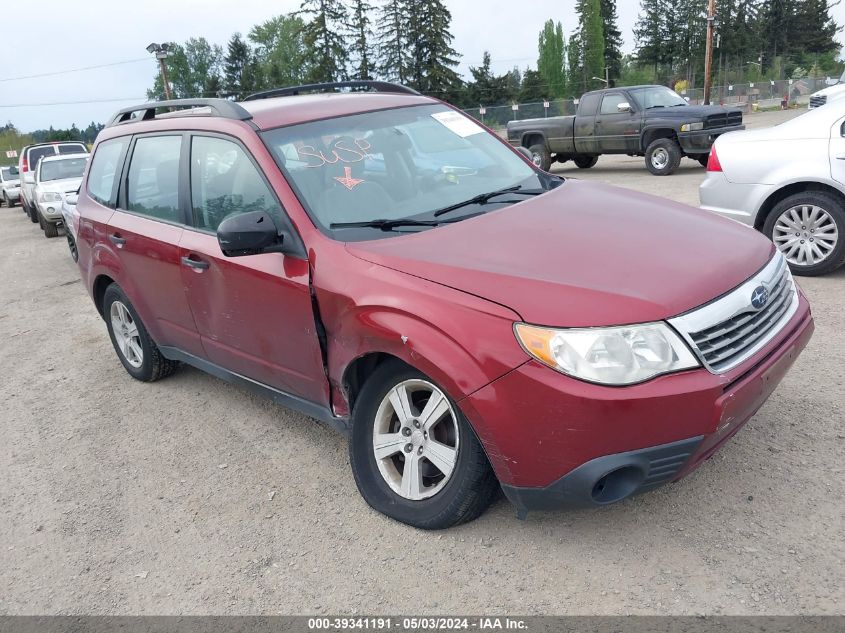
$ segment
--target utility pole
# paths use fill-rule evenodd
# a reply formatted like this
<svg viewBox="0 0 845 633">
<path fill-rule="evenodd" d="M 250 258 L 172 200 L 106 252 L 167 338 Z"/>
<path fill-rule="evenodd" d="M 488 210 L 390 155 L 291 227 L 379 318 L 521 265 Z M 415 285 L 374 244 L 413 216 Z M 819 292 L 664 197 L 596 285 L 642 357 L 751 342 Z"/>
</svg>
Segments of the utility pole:
<svg viewBox="0 0 845 633">
<path fill-rule="evenodd" d="M 713 49 L 713 45 L 716 16 L 716 0 L 709 0 L 707 22 L 706 55 L 705 62 L 704 105 L 710 105 L 710 101 L 712 81 Z"/>
<path fill-rule="evenodd" d="M 160 65 L 160 72 L 166 99 L 168 100 L 172 99 L 171 87 L 170 86 L 167 74 L 166 59 L 169 55 L 169 47 L 167 43 L 163 44 L 151 43 L 146 49 L 150 54 L 154 53 Z"/>
</svg>

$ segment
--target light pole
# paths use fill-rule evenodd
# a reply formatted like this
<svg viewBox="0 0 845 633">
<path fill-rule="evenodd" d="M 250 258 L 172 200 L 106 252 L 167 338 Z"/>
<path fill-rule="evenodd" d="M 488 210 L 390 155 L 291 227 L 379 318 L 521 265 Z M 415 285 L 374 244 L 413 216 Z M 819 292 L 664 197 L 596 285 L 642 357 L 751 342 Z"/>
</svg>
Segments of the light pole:
<svg viewBox="0 0 845 633">
<path fill-rule="evenodd" d="M 156 43 L 151 43 L 146 49 L 148 53 L 155 54 L 156 58 L 159 62 L 160 66 L 160 71 L 166 99 L 170 100 L 172 97 L 171 90 L 167 74 L 166 62 L 165 61 L 169 54 L 169 45 L 166 43 L 160 45 Z"/>
<path fill-rule="evenodd" d="M 710 105 L 710 101 L 712 81 L 712 73 L 714 34 L 716 18 L 716 0 L 709 0 L 707 20 L 706 54 L 705 63 L 704 105 Z"/>
</svg>

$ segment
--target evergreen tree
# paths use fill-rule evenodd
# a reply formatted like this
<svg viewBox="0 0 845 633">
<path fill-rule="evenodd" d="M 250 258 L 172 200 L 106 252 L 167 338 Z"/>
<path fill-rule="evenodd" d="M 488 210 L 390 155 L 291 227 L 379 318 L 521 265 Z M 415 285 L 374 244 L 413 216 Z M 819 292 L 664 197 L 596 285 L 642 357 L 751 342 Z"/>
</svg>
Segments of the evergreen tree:
<svg viewBox="0 0 845 633">
<path fill-rule="evenodd" d="M 349 28 L 349 35 L 351 39 L 352 73 L 352 78 L 359 80 L 369 80 L 373 79 L 375 69 L 374 67 L 375 61 L 373 51 L 373 40 L 374 36 L 371 24 L 371 16 L 375 8 L 366 0 L 352 0 L 351 17 Z"/>
<path fill-rule="evenodd" d="M 378 62 L 379 74 L 388 80 L 403 84 L 406 83 L 410 74 L 408 48 L 408 5 L 406 0 L 388 0 L 380 7 L 377 25 L 379 34 L 378 41 Z"/>
<path fill-rule="evenodd" d="M 594 77 L 605 78 L 605 52 L 603 23 L 601 9 L 601 0 L 578 0 L 575 8 L 579 18 L 579 32 L 582 50 L 582 71 L 585 90 L 605 86 L 603 82 L 595 80 Z"/>
<path fill-rule="evenodd" d="M 800 44 L 803 53 L 813 55 L 823 54 L 838 51 L 840 46 L 834 39 L 840 28 L 832 18 L 830 14 L 831 5 L 828 0 L 802 0 L 797 4 L 793 24 L 793 33 L 801 33 Z"/>
<path fill-rule="evenodd" d="M 653 81 L 657 81 L 660 72 L 660 68 L 672 59 L 672 51 L 669 44 L 670 36 L 667 18 L 670 2 L 666 0 L 641 0 L 640 13 L 634 29 L 634 34 L 637 41 L 637 56 L 639 63 L 653 68 Z"/>
<path fill-rule="evenodd" d="M 458 53 L 452 46 L 453 36 L 450 31 L 451 15 L 442 0 L 406 0 L 407 13 L 410 17 L 408 23 L 407 40 L 410 44 L 409 85 L 421 92 L 449 100 L 457 98 L 462 83 L 455 69 L 458 64 Z"/>
<path fill-rule="evenodd" d="M 584 82 L 583 59 L 583 48 L 580 34 L 577 30 L 570 38 L 567 46 L 568 70 L 567 89 L 569 94 L 574 98 L 578 98 L 587 90 Z"/>
<path fill-rule="evenodd" d="M 224 76 L 226 92 L 235 95 L 237 99 L 242 99 L 255 89 L 253 62 L 253 56 L 249 46 L 239 33 L 235 33 L 228 42 L 227 53 L 224 59 Z"/>
<path fill-rule="evenodd" d="M 600 0 L 601 15 L 604 29 L 604 41 L 605 63 L 612 85 L 621 78 L 622 62 L 622 47 L 623 43 L 621 30 L 619 30 L 616 0 Z"/>
<path fill-rule="evenodd" d="M 533 103 L 541 101 L 549 97 L 547 83 L 539 72 L 528 68 L 523 74 L 521 89 L 518 98 L 519 103 Z"/>
<path fill-rule="evenodd" d="M 538 50 L 539 54 L 537 71 L 546 86 L 545 95 L 550 98 L 562 98 L 566 93 L 566 42 L 561 22 L 555 23 L 549 19 L 545 24 L 539 36 Z"/>
<path fill-rule="evenodd" d="M 347 58 L 345 39 L 340 29 L 347 23 L 348 16 L 346 8 L 341 0 L 303 0 L 299 14 L 310 18 L 303 27 L 303 39 L 306 49 L 309 53 L 309 65 L 307 82 L 333 82 L 345 79 Z"/>
</svg>

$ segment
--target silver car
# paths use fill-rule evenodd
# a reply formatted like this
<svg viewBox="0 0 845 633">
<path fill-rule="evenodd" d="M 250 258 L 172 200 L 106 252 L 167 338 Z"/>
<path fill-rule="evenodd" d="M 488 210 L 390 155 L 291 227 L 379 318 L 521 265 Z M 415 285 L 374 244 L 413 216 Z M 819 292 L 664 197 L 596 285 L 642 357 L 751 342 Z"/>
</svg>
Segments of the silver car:
<svg viewBox="0 0 845 633">
<path fill-rule="evenodd" d="M 14 206 L 18 201 L 20 197 L 20 181 L 17 166 L 11 166 L 9 167 L 0 167 L 0 204 L 4 204 L 8 207 Z"/>
<path fill-rule="evenodd" d="M 48 156 L 41 159 L 38 163 L 35 176 L 35 185 L 33 193 L 38 221 L 46 236 L 49 238 L 58 236 L 58 226 L 63 222 L 62 211 L 62 204 L 65 196 L 71 193 L 76 194 L 81 184 L 82 178 L 89 156 L 86 152 L 77 154 Z"/>
<path fill-rule="evenodd" d="M 845 135 L 845 100 L 832 102 L 826 107 L 812 110 L 792 120 L 773 128 L 727 134 L 717 140 L 712 150 L 707 176 L 700 188 L 701 207 L 754 227 L 772 240 L 785 256 L 794 274 L 812 276 L 833 272 L 845 263 Z"/>
</svg>

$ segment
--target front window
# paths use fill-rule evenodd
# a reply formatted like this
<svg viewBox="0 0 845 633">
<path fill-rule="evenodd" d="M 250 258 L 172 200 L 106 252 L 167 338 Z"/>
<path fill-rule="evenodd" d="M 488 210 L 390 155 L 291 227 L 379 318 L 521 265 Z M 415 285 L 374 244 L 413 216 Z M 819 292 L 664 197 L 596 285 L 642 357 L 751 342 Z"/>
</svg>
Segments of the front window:
<svg viewBox="0 0 845 633">
<path fill-rule="evenodd" d="M 360 114 L 271 130 L 262 136 L 316 224 L 333 237 L 346 241 L 374 239 L 409 231 L 417 231 L 500 208 L 555 186 L 559 179 L 538 173 L 516 154 L 471 119 L 442 105 L 425 105 Z M 464 203 L 505 189 L 512 190 L 475 203 Z M 381 226 L 359 226 L 383 221 Z"/>
<path fill-rule="evenodd" d="M 86 158 L 65 159 L 50 161 L 44 161 L 40 167 L 40 181 L 43 182 L 75 178 L 80 178 L 84 171 L 87 160 Z"/>
<path fill-rule="evenodd" d="M 641 109 L 663 108 L 681 106 L 687 106 L 688 104 L 685 99 L 669 88 L 663 87 L 648 87 L 628 90 L 629 91 Z"/>
</svg>

